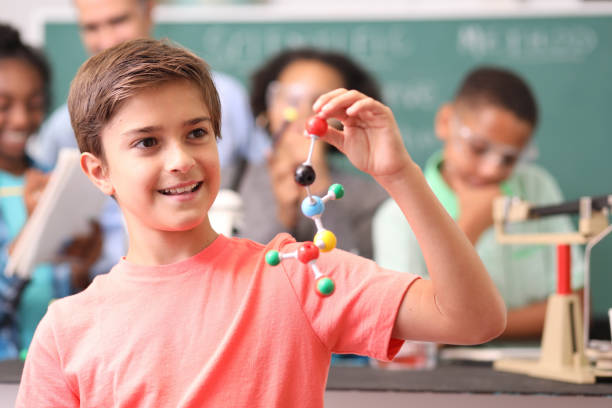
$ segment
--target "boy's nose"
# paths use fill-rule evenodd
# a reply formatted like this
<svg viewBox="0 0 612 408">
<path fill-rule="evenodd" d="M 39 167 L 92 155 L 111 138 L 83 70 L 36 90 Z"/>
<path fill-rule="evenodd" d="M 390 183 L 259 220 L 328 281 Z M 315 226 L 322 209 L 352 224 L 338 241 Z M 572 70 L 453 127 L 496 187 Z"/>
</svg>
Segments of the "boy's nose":
<svg viewBox="0 0 612 408">
<path fill-rule="evenodd" d="M 484 179 L 495 180 L 499 178 L 501 174 L 506 171 L 506 167 L 504 166 L 502 157 L 498 155 L 494 154 L 490 154 L 485 156 L 480 160 L 478 168 L 480 177 Z"/>
<path fill-rule="evenodd" d="M 195 160 L 188 150 L 183 146 L 176 146 L 176 145 L 169 148 L 166 161 L 166 169 L 168 172 L 183 173 L 187 173 L 195 164 Z"/>
</svg>

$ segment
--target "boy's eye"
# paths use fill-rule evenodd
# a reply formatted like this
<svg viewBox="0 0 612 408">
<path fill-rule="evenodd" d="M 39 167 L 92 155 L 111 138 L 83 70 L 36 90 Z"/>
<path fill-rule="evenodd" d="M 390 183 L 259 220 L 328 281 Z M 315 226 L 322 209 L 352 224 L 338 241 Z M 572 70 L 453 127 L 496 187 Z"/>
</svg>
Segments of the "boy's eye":
<svg viewBox="0 0 612 408">
<path fill-rule="evenodd" d="M 138 141 L 135 145 L 135 147 L 146 148 L 150 148 L 158 144 L 156 139 L 151 137 L 147 137 Z"/>
<path fill-rule="evenodd" d="M 118 26 L 126 22 L 130 19 L 130 15 L 128 14 L 124 14 L 126 15 L 121 15 L 117 17 L 113 18 L 108 21 L 109 26 L 114 27 L 114 26 Z"/>
<path fill-rule="evenodd" d="M 501 161 L 502 165 L 506 166 L 510 166 L 514 164 L 517 160 L 518 159 L 517 156 L 511 155 L 502 155 L 502 159 Z"/>
<path fill-rule="evenodd" d="M 487 145 L 480 143 L 471 142 L 469 145 L 473 153 L 477 155 L 481 155 L 486 153 L 489 149 Z"/>
<path fill-rule="evenodd" d="M 195 129 L 190 132 L 189 133 L 187 137 L 191 139 L 199 139 L 203 138 L 209 134 L 209 133 L 206 129 L 200 128 L 196 128 L 198 129 Z"/>
</svg>

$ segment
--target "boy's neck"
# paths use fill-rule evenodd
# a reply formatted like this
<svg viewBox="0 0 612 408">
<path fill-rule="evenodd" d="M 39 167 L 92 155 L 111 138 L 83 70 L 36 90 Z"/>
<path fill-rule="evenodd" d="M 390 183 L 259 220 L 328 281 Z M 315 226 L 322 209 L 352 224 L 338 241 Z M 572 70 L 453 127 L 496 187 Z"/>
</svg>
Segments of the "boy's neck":
<svg viewBox="0 0 612 408">
<path fill-rule="evenodd" d="M 218 235 L 212 228 L 207 217 L 206 219 L 193 229 L 182 231 L 164 231 L 153 229 L 135 227 L 128 224 L 129 240 L 129 247 L 125 259 L 131 263 L 140 265 L 151 266 L 165 265 L 175 263 L 189 258 L 195 255 L 211 244 L 216 239 Z"/>
</svg>

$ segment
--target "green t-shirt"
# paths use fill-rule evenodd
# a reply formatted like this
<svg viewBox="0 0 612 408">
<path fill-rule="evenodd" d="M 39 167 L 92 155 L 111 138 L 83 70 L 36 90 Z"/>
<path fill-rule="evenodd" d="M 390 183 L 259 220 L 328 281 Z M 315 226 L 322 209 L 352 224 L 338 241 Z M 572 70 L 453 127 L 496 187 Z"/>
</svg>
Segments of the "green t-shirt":
<svg viewBox="0 0 612 408">
<path fill-rule="evenodd" d="M 556 249 L 554 245 L 533 245 L 501 244 L 496 241 L 493 227 L 489 228 L 480 236 L 475 248 L 509 308 L 516 308 L 543 300 L 556 290 Z M 396 203 L 388 199 L 378 210 L 373 221 L 373 239 L 375 260 L 385 268 L 414 273 L 428 278 L 425 262 L 413 232 Z M 518 197 L 534 205 L 554 204 L 563 201 L 560 189 L 550 174 L 538 166 L 519 163 L 511 176 L 500 187 L 505 195 Z M 459 215 L 459 208 L 457 196 L 443 178 L 439 170 L 443 155 L 439 151 L 427 161 L 424 171 L 425 177 L 433 191 L 452 218 L 457 219 Z M 509 224 L 506 230 L 510 233 L 547 233 L 576 231 L 569 216 L 554 216 L 523 223 Z M 584 267 L 582 249 L 578 246 L 572 246 L 572 288 L 577 289 L 583 287 Z"/>
</svg>

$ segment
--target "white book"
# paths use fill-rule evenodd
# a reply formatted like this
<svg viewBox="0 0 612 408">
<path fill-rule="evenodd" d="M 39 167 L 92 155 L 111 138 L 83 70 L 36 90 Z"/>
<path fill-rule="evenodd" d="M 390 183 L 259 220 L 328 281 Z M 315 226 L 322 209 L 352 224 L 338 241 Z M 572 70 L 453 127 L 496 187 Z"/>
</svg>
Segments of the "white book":
<svg viewBox="0 0 612 408">
<path fill-rule="evenodd" d="M 98 218 L 108 197 L 95 187 L 80 168 L 80 152 L 76 149 L 62 149 L 59 154 L 57 163 L 35 209 L 24 226 L 19 239 L 9 259 L 4 273 L 8 276 L 16 274 L 23 278 L 29 278 L 33 270 L 39 263 L 52 261 L 58 254 L 63 246 L 76 236 L 87 233 L 90 227 L 90 220 Z"/>
</svg>

